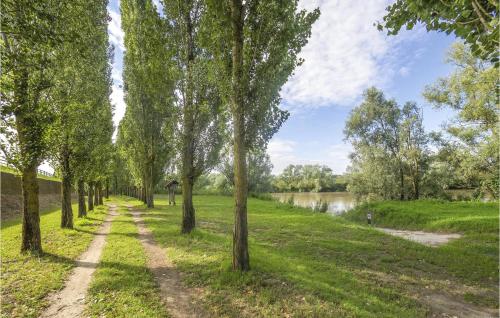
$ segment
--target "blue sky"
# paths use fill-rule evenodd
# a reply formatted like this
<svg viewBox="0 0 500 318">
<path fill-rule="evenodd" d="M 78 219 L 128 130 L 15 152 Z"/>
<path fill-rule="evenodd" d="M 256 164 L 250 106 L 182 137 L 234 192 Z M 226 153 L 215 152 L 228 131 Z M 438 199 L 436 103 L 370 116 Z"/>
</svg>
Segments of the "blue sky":
<svg viewBox="0 0 500 318">
<path fill-rule="evenodd" d="M 321 10 L 321 17 L 313 27 L 311 39 L 300 55 L 307 61 L 295 73 L 282 90 L 282 107 L 292 112 L 290 118 L 270 142 L 268 149 L 274 167 L 273 172 L 278 173 L 289 164 L 327 164 L 337 173 L 343 173 L 349 163 L 347 157 L 352 148 L 343 141 L 343 127 L 350 110 L 358 104 L 363 90 L 371 86 L 382 88 L 388 97 L 395 98 L 398 102 L 415 101 L 424 108 L 424 124 L 427 130 L 437 130 L 443 122 L 449 119 L 454 114 L 447 110 L 434 110 L 422 99 L 421 92 L 425 86 L 450 73 L 452 68 L 444 62 L 446 52 L 455 39 L 442 33 L 428 33 L 422 27 L 390 37 L 376 30 L 372 23 L 382 18 L 386 6 L 393 1 L 382 0 L 301 0 L 300 4 L 303 8 L 310 9 L 319 6 Z M 112 19 L 109 26 L 110 40 L 115 47 L 115 59 L 113 63 L 113 86 L 112 101 L 115 106 L 114 122 L 116 126 L 123 116 L 125 108 L 123 97 L 121 73 L 123 53 L 123 33 L 120 28 L 119 0 L 111 0 L 108 9 Z"/>
</svg>

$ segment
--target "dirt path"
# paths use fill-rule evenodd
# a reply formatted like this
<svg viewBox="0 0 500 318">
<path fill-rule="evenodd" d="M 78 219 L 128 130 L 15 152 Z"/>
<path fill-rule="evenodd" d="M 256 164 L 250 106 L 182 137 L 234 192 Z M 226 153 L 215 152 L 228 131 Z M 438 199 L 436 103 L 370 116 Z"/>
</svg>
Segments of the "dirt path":
<svg viewBox="0 0 500 318">
<path fill-rule="evenodd" d="M 68 318 L 79 317 L 82 313 L 85 307 L 85 298 L 94 272 L 98 264 L 104 246 L 106 241 L 106 236 L 110 231 L 112 219 L 117 215 L 116 210 L 116 205 L 110 205 L 109 213 L 100 228 L 97 232 L 87 251 L 82 254 L 76 262 L 76 266 L 73 270 L 63 289 L 56 293 L 50 295 L 48 299 L 51 304 L 40 317 L 46 318 L 47 317 Z"/>
<path fill-rule="evenodd" d="M 483 308 L 474 306 L 465 302 L 454 299 L 451 297 L 441 293 L 433 293 L 420 297 L 420 300 L 430 306 L 433 312 L 431 317 L 440 318 L 497 318 L 499 314 L 498 309 Z"/>
<path fill-rule="evenodd" d="M 384 228 L 376 228 L 386 233 L 420 243 L 426 245 L 434 247 L 447 243 L 451 240 L 460 238 L 462 236 L 459 234 L 443 234 L 418 231 L 399 230 Z"/>
<path fill-rule="evenodd" d="M 146 252 L 148 259 L 148 267 L 152 272 L 155 277 L 156 282 L 160 285 L 161 297 L 166 306 L 168 311 L 172 316 L 177 318 L 200 317 L 209 317 L 195 301 L 200 295 L 196 295 L 196 291 L 186 288 L 182 283 L 181 276 L 174 266 L 167 258 L 165 250 L 155 242 L 152 234 L 146 227 L 141 217 L 141 213 L 129 207 L 129 209 L 133 215 L 133 219 L 138 228 L 139 238 Z"/>
</svg>

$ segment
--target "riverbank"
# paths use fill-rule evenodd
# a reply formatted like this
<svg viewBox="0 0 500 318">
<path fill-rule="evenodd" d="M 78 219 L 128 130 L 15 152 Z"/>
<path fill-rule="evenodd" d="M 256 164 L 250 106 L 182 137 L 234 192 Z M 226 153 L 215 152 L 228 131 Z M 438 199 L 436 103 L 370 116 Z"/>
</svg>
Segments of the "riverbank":
<svg viewBox="0 0 500 318">
<path fill-rule="evenodd" d="M 498 202 L 458 201 L 427 200 L 418 200 L 414 201 L 386 201 L 363 204 L 356 207 L 342 216 L 348 220 L 360 223 L 366 223 L 366 215 L 369 210 L 373 216 L 373 221 L 377 226 L 397 229 L 418 230 L 423 230 L 437 232 L 446 232 L 487 233 L 498 234 L 499 230 Z"/>
</svg>

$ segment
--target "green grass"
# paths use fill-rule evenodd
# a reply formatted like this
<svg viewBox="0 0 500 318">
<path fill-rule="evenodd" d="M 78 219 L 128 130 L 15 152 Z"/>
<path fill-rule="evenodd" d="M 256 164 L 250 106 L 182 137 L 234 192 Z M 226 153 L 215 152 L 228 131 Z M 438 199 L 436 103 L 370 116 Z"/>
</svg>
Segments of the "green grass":
<svg viewBox="0 0 500 318">
<path fill-rule="evenodd" d="M 204 302 L 214 316 L 238 316 L 353 317 L 425 317 L 429 310 L 412 296 L 426 291 L 447 292 L 472 303 L 494 307 L 498 307 L 498 247 L 493 248 L 493 244 L 484 246 L 483 233 L 476 233 L 477 241 L 461 246 L 464 242 L 451 244 L 437 248 L 432 248 L 391 236 L 344 219 L 284 205 L 274 202 L 255 199 L 249 199 L 249 240 L 252 271 L 241 275 L 231 270 L 231 257 L 233 213 L 233 198 L 221 196 L 195 196 L 194 200 L 197 216 L 197 229 L 189 235 L 180 235 L 181 206 L 169 207 L 164 197 L 156 200 L 156 208 L 148 211 L 145 220 L 158 242 L 166 247 L 168 256 L 183 273 L 187 284 L 202 288 L 205 292 Z M 477 253 L 475 248 L 485 248 Z"/>
<path fill-rule="evenodd" d="M 345 215 L 345 218 L 357 222 L 366 222 L 366 215 L 367 211 L 372 211 L 374 216 L 374 221 L 378 226 L 402 229 L 435 231 L 436 232 L 458 232 L 475 234 L 484 233 L 493 233 L 498 234 L 499 228 L 499 222 L 498 203 L 494 202 L 482 203 L 484 202 L 453 202 L 433 200 L 419 200 L 417 201 L 387 201 L 361 205 Z"/>
<path fill-rule="evenodd" d="M 40 226 L 42 235 L 42 247 L 45 253 L 40 256 L 20 253 L 22 224 L 20 218 L 1 222 L 1 247 L 0 252 L 2 260 L 1 277 L 1 317 L 38 317 L 42 309 L 47 305 L 45 298 L 49 293 L 62 287 L 65 279 L 74 265 L 74 260 L 86 249 L 93 238 L 93 234 L 102 222 L 106 214 L 106 207 L 100 206 L 89 213 L 87 219 L 80 219 L 76 218 L 77 208 L 76 203 L 73 207 L 74 221 L 74 229 L 60 229 L 61 210 L 51 210 L 42 213 Z"/>
<path fill-rule="evenodd" d="M 144 219 L 158 242 L 167 248 L 167 255 L 183 273 L 183 278 L 189 286 L 201 288 L 205 305 L 211 316 L 237 317 L 248 316 L 278 317 L 427 317 L 430 309 L 416 297 L 437 293 L 447 293 L 472 304 L 498 308 L 498 217 L 495 204 L 423 201 L 411 202 L 385 202 L 359 208 L 344 217 L 335 217 L 270 201 L 249 198 L 249 240 L 252 271 L 242 274 L 231 270 L 233 207 L 234 201 L 230 196 L 194 196 L 198 227 L 189 235 L 180 235 L 181 206 L 167 206 L 166 196 L 157 196 L 156 209 L 145 209 L 140 201 L 118 197 L 110 198 L 121 205 L 120 214 L 114 221 L 87 297 L 86 317 L 167 317 L 152 275 L 146 266 L 146 256 L 137 237 L 137 229 L 123 205 L 130 204 L 146 211 Z M 84 220 L 76 220 L 75 230 L 59 229 L 60 211 L 43 212 L 41 223 L 45 255 L 39 257 L 19 253 L 21 225 L 19 219 L 2 223 L 2 317 L 37 317 L 46 305 L 44 299 L 48 293 L 61 287 L 74 263 L 74 259 L 86 249 L 105 214 L 102 207 Z M 365 225 L 365 208 L 375 211 L 375 222 L 386 227 L 419 229 L 464 233 L 464 237 L 436 249 L 382 233 Z"/>
<path fill-rule="evenodd" d="M 168 317 L 165 308 L 161 302 L 158 289 L 154 282 L 154 278 L 146 266 L 146 255 L 140 242 L 137 238 L 137 228 L 127 210 L 123 205 L 126 201 L 123 197 L 119 201 L 116 197 L 112 199 L 121 205 L 120 210 L 120 215 L 115 218 L 112 224 L 111 231 L 107 238 L 107 242 L 103 251 L 100 263 L 94 275 L 87 299 L 87 308 L 85 317 Z M 138 204 L 138 201 L 127 201 L 132 203 Z"/>
<path fill-rule="evenodd" d="M 0 171 L 6 173 L 8 173 L 20 176 L 20 172 L 16 169 L 4 165 L 0 165 Z M 38 173 L 37 178 L 40 179 L 55 181 L 61 181 L 61 179 L 57 177 L 51 177 L 40 174 L 39 175 Z"/>
</svg>

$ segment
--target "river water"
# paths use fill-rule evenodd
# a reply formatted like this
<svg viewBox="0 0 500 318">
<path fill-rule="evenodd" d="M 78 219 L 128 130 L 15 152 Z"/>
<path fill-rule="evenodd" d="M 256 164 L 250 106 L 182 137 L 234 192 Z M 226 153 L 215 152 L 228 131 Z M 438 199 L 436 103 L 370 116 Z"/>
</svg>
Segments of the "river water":
<svg viewBox="0 0 500 318">
<path fill-rule="evenodd" d="M 353 208 L 356 204 L 354 196 L 347 192 L 323 192 L 319 193 L 307 192 L 298 192 L 296 193 L 272 193 L 271 195 L 278 200 L 284 203 L 289 201 L 290 197 L 294 196 L 293 197 L 294 205 L 309 208 L 313 208 L 320 200 L 327 203 L 328 207 L 327 212 L 331 214 L 337 215 L 342 213 L 348 210 Z"/>
<path fill-rule="evenodd" d="M 281 202 L 286 203 L 293 196 L 294 205 L 309 208 L 314 208 L 319 201 L 326 202 L 328 206 L 327 212 L 334 215 L 339 215 L 355 207 L 357 203 L 353 195 L 348 192 L 323 192 L 319 193 L 309 192 L 297 192 L 293 193 L 271 193 L 272 196 Z M 448 194 L 455 200 L 467 197 L 471 197 L 473 190 L 447 190 Z"/>
</svg>

